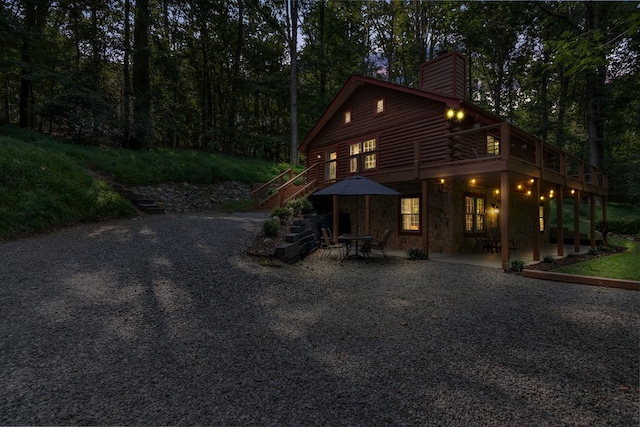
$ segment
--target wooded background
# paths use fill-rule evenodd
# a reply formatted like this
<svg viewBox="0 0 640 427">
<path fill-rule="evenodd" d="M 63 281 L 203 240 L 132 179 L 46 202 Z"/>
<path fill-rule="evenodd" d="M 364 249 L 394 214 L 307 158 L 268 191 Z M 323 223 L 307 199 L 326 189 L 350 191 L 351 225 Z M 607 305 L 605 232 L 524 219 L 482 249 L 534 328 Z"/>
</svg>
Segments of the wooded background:
<svg viewBox="0 0 640 427">
<path fill-rule="evenodd" d="M 0 123 L 12 123 L 69 138 L 83 144 L 118 146 L 135 149 L 190 148 L 297 163 L 296 147 L 352 72 L 408 86 L 416 86 L 420 64 L 443 51 L 455 49 L 467 56 L 469 81 L 467 98 L 551 143 L 608 171 L 611 200 L 640 202 L 640 80 L 638 74 L 640 51 L 640 4 L 633 2 L 497 2 L 270 0 L 5 0 L 0 6 L 0 97 Z"/>
</svg>

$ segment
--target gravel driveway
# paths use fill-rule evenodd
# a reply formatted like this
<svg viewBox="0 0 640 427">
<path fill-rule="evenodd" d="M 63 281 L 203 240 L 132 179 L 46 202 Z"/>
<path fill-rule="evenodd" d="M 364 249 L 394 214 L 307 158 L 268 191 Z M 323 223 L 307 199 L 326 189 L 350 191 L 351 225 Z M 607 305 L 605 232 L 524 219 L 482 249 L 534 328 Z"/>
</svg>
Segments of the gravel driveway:
<svg viewBox="0 0 640 427">
<path fill-rule="evenodd" d="M 243 253 L 258 230 L 262 217 L 251 214 L 229 215 L 170 215 L 83 225 L 41 236 L 0 244 L 0 425 L 348 425 L 539 426 L 556 425 L 639 426 L 640 292 L 540 281 L 485 268 L 428 261 L 346 262 L 343 266 L 314 254 L 295 265 L 280 268 L 261 266 Z"/>
</svg>

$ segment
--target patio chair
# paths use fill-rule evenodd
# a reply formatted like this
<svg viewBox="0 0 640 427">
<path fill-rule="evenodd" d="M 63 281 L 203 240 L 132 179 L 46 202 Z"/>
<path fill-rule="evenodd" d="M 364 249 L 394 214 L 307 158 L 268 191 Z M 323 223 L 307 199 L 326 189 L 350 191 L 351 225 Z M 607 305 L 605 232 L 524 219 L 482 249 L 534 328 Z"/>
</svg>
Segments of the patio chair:
<svg viewBox="0 0 640 427">
<path fill-rule="evenodd" d="M 502 244 L 500 228 L 496 227 L 492 227 L 491 229 L 490 227 L 490 233 L 492 237 L 491 242 L 491 252 L 493 253 L 494 249 L 497 253 L 501 248 L 501 242 Z"/>
<path fill-rule="evenodd" d="M 322 236 L 321 244 L 320 249 L 324 249 L 324 251 L 320 257 L 325 257 L 329 256 L 334 249 L 337 249 L 339 253 L 339 258 L 337 259 L 342 259 L 343 255 L 342 254 L 345 245 L 334 240 L 331 236 L 331 232 L 326 228 L 321 228 Z"/>
<path fill-rule="evenodd" d="M 476 248 L 481 247 L 483 252 L 486 250 L 487 252 L 492 251 L 493 246 L 493 242 L 492 239 L 482 238 L 478 237 L 478 236 L 475 230 L 472 231 L 474 237 L 476 241 L 476 244 L 473 250 L 478 249 Z"/>
<path fill-rule="evenodd" d="M 390 229 L 385 229 L 382 239 L 378 240 L 379 239 L 374 239 L 371 241 L 365 242 L 364 246 L 362 251 L 365 257 L 369 257 L 371 250 L 379 250 L 382 254 L 385 260 L 385 261 L 389 262 L 389 258 L 385 250 L 385 247 L 390 236 L 392 232 Z"/>
</svg>

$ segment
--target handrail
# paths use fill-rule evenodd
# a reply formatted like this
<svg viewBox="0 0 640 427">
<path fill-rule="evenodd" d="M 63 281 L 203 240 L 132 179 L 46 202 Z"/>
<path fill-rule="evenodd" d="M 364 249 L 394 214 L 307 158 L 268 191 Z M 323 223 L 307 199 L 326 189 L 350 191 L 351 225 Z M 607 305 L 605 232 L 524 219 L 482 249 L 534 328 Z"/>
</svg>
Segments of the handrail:
<svg viewBox="0 0 640 427">
<path fill-rule="evenodd" d="M 293 176 L 293 169 L 289 168 L 278 175 L 266 183 L 259 187 L 253 191 L 254 204 L 254 208 L 258 208 L 260 204 L 260 196 L 264 190 L 269 188 L 273 188 L 273 185 L 277 180 L 278 184 L 278 189 L 281 187 L 284 181 L 284 176 L 288 174 L 289 176 L 289 181 L 291 181 Z M 277 194 L 277 191 L 273 193 L 268 195 L 263 201 L 269 200 Z"/>
</svg>

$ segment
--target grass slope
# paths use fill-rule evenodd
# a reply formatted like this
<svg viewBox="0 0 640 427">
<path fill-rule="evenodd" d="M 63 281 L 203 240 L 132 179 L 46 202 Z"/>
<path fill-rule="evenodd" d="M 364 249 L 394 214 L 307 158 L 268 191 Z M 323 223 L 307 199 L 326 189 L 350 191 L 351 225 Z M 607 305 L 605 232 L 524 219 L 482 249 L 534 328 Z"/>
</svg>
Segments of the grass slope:
<svg viewBox="0 0 640 427">
<path fill-rule="evenodd" d="M 136 211 L 130 203 L 112 190 L 107 183 L 96 178 L 87 170 L 93 170 L 112 177 L 119 183 L 133 185 L 147 185 L 165 182 L 210 183 L 217 181 L 234 180 L 248 184 L 268 181 L 283 170 L 288 169 L 288 165 L 250 159 L 240 159 L 216 154 L 185 150 L 177 151 L 135 151 L 111 148 L 86 147 L 60 141 L 33 131 L 11 126 L 2 126 L 0 130 L 0 225 L 0 240 L 29 235 L 80 222 L 134 215 Z M 241 201 L 223 209 L 245 208 L 250 205 L 250 201 Z"/>
<path fill-rule="evenodd" d="M 555 272 L 618 279 L 640 281 L 640 243 L 618 238 L 619 239 L 609 238 L 609 243 L 615 246 L 626 247 L 628 251 L 571 265 L 552 270 Z"/>
</svg>

